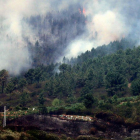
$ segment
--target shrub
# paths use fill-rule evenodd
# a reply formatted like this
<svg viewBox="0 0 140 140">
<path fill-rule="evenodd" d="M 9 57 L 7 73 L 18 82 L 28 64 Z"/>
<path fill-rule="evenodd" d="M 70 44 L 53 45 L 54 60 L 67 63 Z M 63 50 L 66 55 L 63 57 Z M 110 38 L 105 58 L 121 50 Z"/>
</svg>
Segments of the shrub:
<svg viewBox="0 0 140 140">
<path fill-rule="evenodd" d="M 26 133 L 22 132 L 20 137 L 19 140 L 38 140 L 38 139 L 34 137 L 29 135 L 30 134 L 24 134 Z"/>
<path fill-rule="evenodd" d="M 15 140 L 19 139 L 20 135 L 21 134 L 17 132 L 13 132 L 10 130 L 6 130 L 0 133 L 0 140 Z"/>
<path fill-rule="evenodd" d="M 60 138 L 62 139 L 60 140 L 67 140 L 67 138 L 65 134 L 62 134 Z"/>
<path fill-rule="evenodd" d="M 109 96 L 113 96 L 114 95 L 118 92 L 124 91 L 124 90 L 127 86 L 126 80 L 124 76 L 117 72 L 110 72 L 112 71 L 108 72 L 105 78 L 106 91 L 107 91 Z"/>
<path fill-rule="evenodd" d="M 92 94 L 87 94 L 85 95 L 84 104 L 86 108 L 92 108 L 92 106 L 95 101 L 95 100 Z"/>
<path fill-rule="evenodd" d="M 120 106 L 122 107 L 118 107 L 117 109 L 117 113 L 121 116 L 127 118 L 131 118 L 132 117 L 133 109 L 132 107 L 123 106 L 125 107 Z"/>
<path fill-rule="evenodd" d="M 48 114 L 48 110 L 47 109 L 45 106 L 40 106 L 39 108 L 39 112 L 43 115 L 44 115 Z"/>
<path fill-rule="evenodd" d="M 81 136 L 83 135 L 79 136 L 78 135 L 77 140 L 97 140 L 99 139 L 91 136 Z"/>
<path fill-rule="evenodd" d="M 133 81 L 131 85 L 131 90 L 133 95 L 135 96 L 140 94 L 140 79 Z"/>
<path fill-rule="evenodd" d="M 103 110 L 112 110 L 113 108 L 112 104 L 108 103 L 102 103 L 102 101 L 99 105 L 99 108 Z"/>
<path fill-rule="evenodd" d="M 60 140 L 59 137 L 53 134 L 47 134 L 46 132 L 38 130 L 30 130 L 26 132 L 37 139 L 42 140 L 46 140 L 44 139 L 49 140 Z"/>
<path fill-rule="evenodd" d="M 35 130 L 28 130 L 27 133 L 31 135 L 32 136 L 33 136 L 38 139 L 39 137 L 39 131 Z"/>
<path fill-rule="evenodd" d="M 60 104 L 60 103 L 59 99 L 55 98 L 52 102 L 52 105 L 55 106 L 59 106 Z"/>
<path fill-rule="evenodd" d="M 60 140 L 59 137 L 53 134 L 47 134 L 45 138 L 47 139 L 45 140 Z"/>
<path fill-rule="evenodd" d="M 20 106 L 16 106 L 15 109 L 16 111 L 21 110 L 21 107 Z"/>
<path fill-rule="evenodd" d="M 123 139 L 125 140 L 136 140 L 136 139 L 129 137 L 127 138 Z"/>
<path fill-rule="evenodd" d="M 27 139 L 25 133 L 21 133 L 21 135 L 19 139 L 20 140 L 26 140 Z"/>
</svg>

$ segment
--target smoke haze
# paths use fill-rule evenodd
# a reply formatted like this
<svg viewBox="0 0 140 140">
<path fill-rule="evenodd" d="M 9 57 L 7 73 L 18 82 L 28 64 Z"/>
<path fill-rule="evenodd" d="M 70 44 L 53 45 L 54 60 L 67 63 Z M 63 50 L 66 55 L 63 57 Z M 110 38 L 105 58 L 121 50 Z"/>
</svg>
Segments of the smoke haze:
<svg viewBox="0 0 140 140">
<path fill-rule="evenodd" d="M 138 2 L 136 7 L 136 3 L 129 0 L 122 1 L 108 0 L 109 1 L 103 0 L 91 0 L 89 1 L 85 1 L 84 6 L 85 10 L 86 8 L 85 14 L 86 18 L 87 16 L 86 27 L 87 29 L 85 34 L 81 36 L 80 40 L 79 37 L 71 43 L 66 51 L 66 57 L 70 58 L 76 56 L 80 54 L 80 52 L 85 52 L 86 50 L 90 50 L 94 47 L 95 48 L 102 45 L 107 44 L 108 44 L 113 41 L 120 40 L 125 37 L 127 37 L 126 38 L 132 34 L 132 33 L 136 35 L 137 30 L 138 32 L 139 25 L 137 25 L 138 19 L 137 15 L 135 19 L 133 14 L 138 15 L 139 8 L 138 3 L 140 3 L 140 2 Z M 134 13 L 131 13 L 132 8 Z M 136 26 L 134 28 L 134 24 L 135 22 Z M 138 38 L 138 35 L 134 37 Z M 131 35 L 131 39 L 133 39 L 134 35 L 133 38 Z M 73 43 L 76 42 L 76 44 Z"/>
<path fill-rule="evenodd" d="M 25 18 L 29 18 L 32 16 L 36 16 L 40 15 L 43 19 L 49 12 L 55 12 L 56 18 L 60 17 L 60 14 L 62 19 L 63 17 L 67 18 L 65 13 L 61 14 L 59 13 L 68 9 L 71 5 L 75 6 L 77 11 L 84 15 L 86 19 L 85 23 L 86 27 L 81 27 L 87 29 L 79 36 L 70 41 L 65 50 L 62 50 L 64 55 L 58 60 L 60 60 L 65 56 L 69 58 L 74 57 L 94 47 L 95 48 L 100 45 L 107 44 L 111 42 L 111 41 L 120 40 L 124 37 L 130 37 L 139 40 L 139 34 L 140 24 L 139 20 L 140 18 L 139 14 L 140 10 L 140 0 L 135 1 L 127 0 L 122 1 L 110 0 L 83 0 L 81 3 L 81 0 L 38 0 L 1 0 L 0 3 L 0 57 L 1 55 L 0 64 L 0 69 L 7 69 L 10 73 L 15 74 L 19 74 L 23 69 L 27 69 L 31 67 L 32 60 L 30 54 L 28 50 L 28 45 L 25 39 L 26 37 L 33 44 L 39 39 L 38 34 L 38 29 L 33 28 L 30 24 L 26 22 Z M 50 32 L 49 27 L 45 31 L 51 38 L 50 40 L 52 43 L 56 43 L 56 40 L 60 37 L 58 32 L 55 36 L 51 35 L 51 30 Z M 82 10 L 77 9 L 77 5 L 81 5 Z M 64 30 L 68 36 L 71 33 L 67 33 L 67 30 Z M 72 8 L 71 13 L 75 11 Z"/>
</svg>

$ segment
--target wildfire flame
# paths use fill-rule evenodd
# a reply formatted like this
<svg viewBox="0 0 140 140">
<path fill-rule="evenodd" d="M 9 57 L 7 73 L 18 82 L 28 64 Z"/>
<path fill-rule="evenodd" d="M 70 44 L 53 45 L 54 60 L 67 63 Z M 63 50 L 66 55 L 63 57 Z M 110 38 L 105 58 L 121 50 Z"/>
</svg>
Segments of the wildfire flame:
<svg viewBox="0 0 140 140">
<path fill-rule="evenodd" d="M 83 10 L 83 14 L 86 15 L 86 11 L 84 7 Z"/>
<path fill-rule="evenodd" d="M 78 10 L 80 14 L 82 14 L 86 16 L 86 11 L 84 7 L 83 10 L 79 8 Z"/>
</svg>

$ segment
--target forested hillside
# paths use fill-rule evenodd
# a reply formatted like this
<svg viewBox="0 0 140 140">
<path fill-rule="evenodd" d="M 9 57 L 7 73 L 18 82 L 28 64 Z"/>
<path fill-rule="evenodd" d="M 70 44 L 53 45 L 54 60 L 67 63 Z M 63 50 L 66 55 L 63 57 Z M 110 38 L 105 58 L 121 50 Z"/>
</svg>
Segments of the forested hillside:
<svg viewBox="0 0 140 140">
<path fill-rule="evenodd" d="M 25 19 L 26 23 L 33 29 L 31 30 L 36 30 L 35 34 L 36 38 L 35 40 L 38 40 L 33 44 L 32 44 L 31 40 L 25 38 L 28 43 L 29 49 L 30 54 L 31 52 L 31 59 L 33 59 L 32 66 L 36 66 L 40 64 L 45 64 L 43 65 L 54 63 L 59 57 L 64 55 L 64 52 L 70 42 L 79 36 L 80 36 L 84 33 L 86 24 L 86 18 L 83 13 L 80 13 L 79 10 L 83 11 L 82 10 L 82 7 L 79 5 L 75 6 L 69 6 L 69 8 L 65 10 L 60 12 L 58 11 L 52 11 L 43 16 L 37 15 L 39 16 L 32 16 L 28 18 Z"/>
<path fill-rule="evenodd" d="M 46 108 L 48 113 L 52 113 L 53 114 L 57 113 L 80 114 L 92 114 L 98 111 L 109 111 L 116 114 L 128 119 L 139 122 L 139 105 L 140 83 L 139 79 L 140 75 L 140 47 L 133 47 L 133 49 L 129 48 L 125 50 L 120 49 L 115 53 L 110 54 L 106 53 L 108 55 L 100 55 L 103 51 L 102 48 L 99 52 L 99 48 L 93 49 L 100 54 L 96 57 L 91 55 L 93 50 L 85 53 L 75 59 L 76 63 L 72 65 L 70 65 L 71 60 L 66 60 L 70 63 L 66 63 L 64 58 L 64 63 L 60 63 L 52 64 L 47 66 L 41 65 L 33 69 L 29 69 L 28 71 L 17 77 L 11 77 L 5 69 L 0 72 L 1 92 L 0 96 L 2 100 L 1 101 L 1 108 L 3 108 L 3 105 L 7 105 L 8 108 L 12 110 L 25 109 L 26 107 L 39 106 Z"/>
</svg>

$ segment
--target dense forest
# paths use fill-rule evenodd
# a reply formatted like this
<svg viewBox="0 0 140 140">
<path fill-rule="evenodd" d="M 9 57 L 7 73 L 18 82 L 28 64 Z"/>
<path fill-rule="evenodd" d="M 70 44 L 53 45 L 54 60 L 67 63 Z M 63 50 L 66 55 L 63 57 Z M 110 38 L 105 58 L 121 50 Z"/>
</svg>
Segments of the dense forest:
<svg viewBox="0 0 140 140">
<path fill-rule="evenodd" d="M 78 11 L 81 10 L 82 12 L 82 6 L 81 8 L 80 5 L 75 7 L 71 6 L 66 10 L 60 12 L 56 12 L 52 11 L 44 16 L 43 17 L 39 15 L 37 16 L 32 16 L 28 18 L 24 19 L 29 26 L 31 26 L 31 30 L 36 30 L 35 34 L 36 38 L 35 40 L 37 40 L 34 45 L 28 38 L 24 38 L 28 43 L 29 51 L 33 60 L 32 65 L 36 66 L 41 63 L 45 65 L 48 64 L 54 63 L 59 57 L 64 55 L 64 52 L 68 45 L 71 41 L 84 33 L 85 29 L 86 21 L 86 17 L 81 13 Z"/>
<path fill-rule="evenodd" d="M 13 119 L 17 119 L 19 117 L 33 114 L 52 115 L 59 115 L 63 114 L 72 115 L 82 115 L 84 116 L 89 115 L 95 117 L 93 118 L 101 119 L 104 121 L 108 121 L 115 124 L 125 125 L 128 129 L 130 131 L 135 128 L 139 128 L 140 124 L 140 79 L 140 47 L 132 46 L 134 42 L 123 39 L 120 41 L 114 41 L 109 44 L 94 48 L 90 51 L 83 53 L 76 58 L 71 58 L 70 60 L 65 57 L 63 58 L 63 62 L 59 63 L 52 63 L 48 65 L 44 65 L 40 62 L 30 69 L 24 72 L 17 76 L 11 75 L 8 71 L 4 69 L 0 71 L 0 110 L 3 111 L 3 106 L 7 105 L 6 106 L 11 116 L 7 116 L 9 120 Z M 18 133 L 18 137 L 27 137 L 31 138 L 38 137 L 43 133 L 43 137 L 53 137 L 54 139 L 58 139 L 58 136 L 52 135 L 42 131 L 37 131 L 36 135 L 32 130 L 22 134 Z M 95 128 L 91 128 L 90 133 L 94 135 L 97 131 L 101 131 L 105 132 L 110 127 L 94 123 L 98 126 Z M 15 137 L 14 133 L 6 130 L 1 137 L 6 137 L 6 135 L 10 135 L 11 137 Z M 1 115 L 0 119 L 2 124 L 3 117 Z M 83 139 L 82 135 L 79 139 L 79 140 Z M 16 116 L 15 112 L 18 114 L 20 114 Z M 41 53 L 38 54 L 41 56 Z M 67 138 L 65 135 L 65 139 Z"/>
<path fill-rule="evenodd" d="M 137 107 L 139 104 L 140 82 L 139 80 L 140 72 L 140 47 L 132 47 L 132 49 L 128 48 L 126 49 L 127 44 L 123 46 L 124 40 L 120 41 L 116 41 L 106 46 L 102 46 L 96 49 L 93 49 L 82 54 L 76 58 L 69 60 L 64 57 L 63 63 L 50 64 L 46 66 L 42 64 L 39 65 L 35 68 L 30 69 L 26 72 L 17 77 L 9 75 L 7 70 L 0 70 L 1 92 L 1 96 L 8 97 L 5 102 L 1 101 L 1 107 L 5 104 L 11 108 L 15 107 L 20 109 L 25 108 L 29 106 L 44 106 L 42 107 L 52 106 L 52 111 L 61 108 L 61 112 L 68 112 L 72 114 L 78 114 L 88 110 L 91 114 L 93 108 L 96 110 L 109 110 L 113 113 L 117 113 L 117 114 L 127 118 L 132 118 L 133 121 L 137 121 L 137 116 L 139 116 L 139 108 Z M 112 44 L 114 47 L 113 51 L 108 49 Z M 65 109 L 68 105 L 76 109 Z M 20 96 L 20 98 L 15 101 L 16 96 Z M 126 102 L 126 104 L 121 104 L 121 102 Z M 122 106 L 127 106 L 123 109 Z M 120 43 L 123 45 L 119 47 Z M 116 53 L 114 50 L 117 50 Z"/>
</svg>

